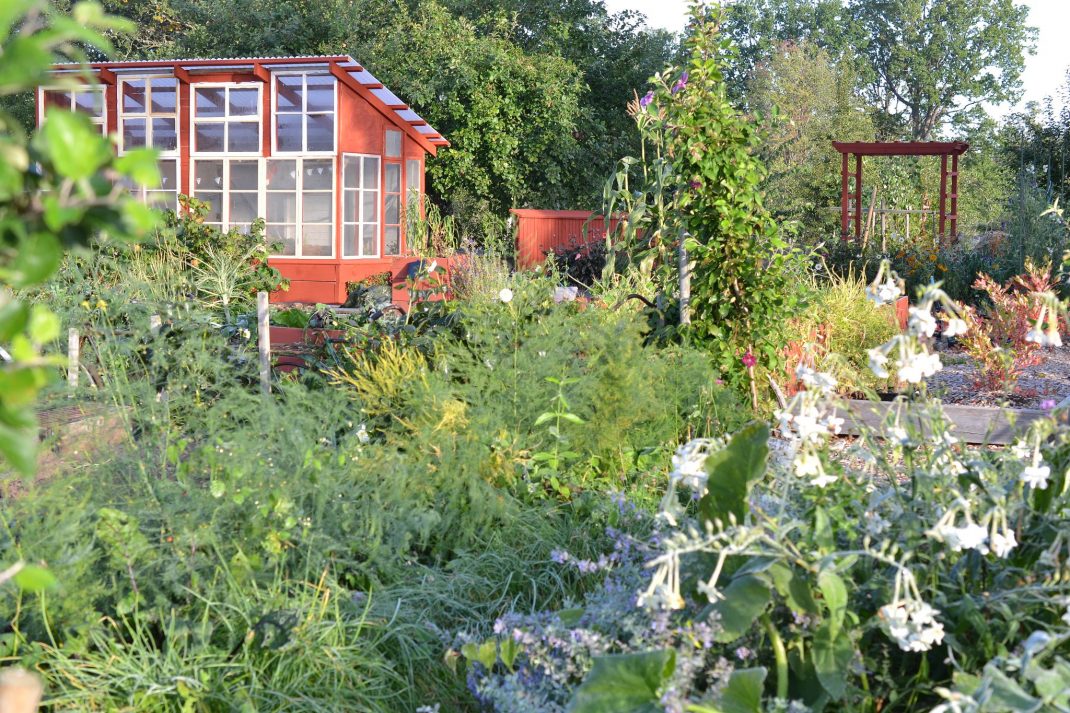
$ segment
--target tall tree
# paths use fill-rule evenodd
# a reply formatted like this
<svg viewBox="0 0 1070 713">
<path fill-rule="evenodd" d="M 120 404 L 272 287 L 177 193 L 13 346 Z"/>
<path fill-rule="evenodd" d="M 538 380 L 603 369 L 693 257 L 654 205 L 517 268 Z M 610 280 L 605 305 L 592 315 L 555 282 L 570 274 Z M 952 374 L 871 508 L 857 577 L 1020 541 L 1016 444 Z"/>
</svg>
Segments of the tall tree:
<svg viewBox="0 0 1070 713">
<path fill-rule="evenodd" d="M 900 119 L 913 140 L 925 140 L 933 137 L 944 123 L 959 113 L 983 102 L 997 103 L 1016 99 L 1020 94 L 1025 55 L 1035 49 L 1036 30 L 1027 26 L 1028 8 L 1011 0 L 857 0 L 851 5 L 854 17 L 868 39 L 865 50 L 876 77 L 870 88 L 872 98 L 888 115 Z"/>
</svg>

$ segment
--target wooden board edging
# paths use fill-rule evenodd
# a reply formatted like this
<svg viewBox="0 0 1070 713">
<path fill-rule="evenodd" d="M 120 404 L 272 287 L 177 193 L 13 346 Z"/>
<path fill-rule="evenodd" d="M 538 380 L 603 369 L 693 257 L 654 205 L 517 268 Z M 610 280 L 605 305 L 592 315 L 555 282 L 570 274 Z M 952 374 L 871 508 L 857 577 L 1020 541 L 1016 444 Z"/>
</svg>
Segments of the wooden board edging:
<svg viewBox="0 0 1070 713">
<path fill-rule="evenodd" d="M 950 433 L 964 443 L 973 444 L 1010 445 L 1037 420 L 1049 417 L 1052 412 L 1036 409 L 1020 409 L 944 404 L 942 409 L 950 425 Z M 860 435 L 862 426 L 879 433 L 883 430 L 886 418 L 890 410 L 902 408 L 902 419 L 907 421 L 917 417 L 912 413 L 913 403 L 874 401 L 851 399 L 846 401 L 848 411 L 842 433 L 846 435 Z"/>
</svg>

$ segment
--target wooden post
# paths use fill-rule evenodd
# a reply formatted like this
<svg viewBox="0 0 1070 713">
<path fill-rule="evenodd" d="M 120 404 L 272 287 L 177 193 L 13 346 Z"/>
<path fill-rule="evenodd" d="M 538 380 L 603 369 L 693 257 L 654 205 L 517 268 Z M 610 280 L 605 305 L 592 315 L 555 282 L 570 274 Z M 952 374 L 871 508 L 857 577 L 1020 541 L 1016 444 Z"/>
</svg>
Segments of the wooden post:
<svg viewBox="0 0 1070 713">
<path fill-rule="evenodd" d="M 678 262 L 679 278 L 680 300 L 679 310 L 680 312 L 679 320 L 681 326 L 691 324 L 690 311 L 690 281 L 689 260 L 684 244 L 685 233 L 683 229 L 680 229 L 679 234 Z"/>
<path fill-rule="evenodd" d="M 946 206 L 948 170 L 947 161 L 947 154 L 941 155 L 941 173 L 940 186 L 939 209 L 939 243 L 942 243 L 945 235 Z"/>
<path fill-rule="evenodd" d="M 160 315 L 154 314 L 149 317 L 150 334 L 154 337 L 158 335 L 160 331 L 162 325 L 162 321 Z"/>
<path fill-rule="evenodd" d="M 268 292 L 257 292 L 258 345 L 259 351 L 259 372 L 261 391 L 265 394 L 270 394 L 271 388 L 270 326 L 268 300 Z"/>
<path fill-rule="evenodd" d="M 883 198 L 880 203 L 881 219 L 881 251 L 883 255 L 886 251 L 886 243 L 887 221 L 886 223 L 887 216 L 885 212 L 885 206 Z"/>
<path fill-rule="evenodd" d="M 862 195 L 862 180 L 863 158 L 861 154 L 856 154 L 856 161 L 855 188 L 855 203 L 854 234 L 856 238 L 861 236 Z"/>
<path fill-rule="evenodd" d="M 950 229 L 951 241 L 955 242 L 958 236 L 957 231 L 958 218 L 957 211 L 958 183 L 958 153 L 952 155 L 951 181 L 950 196 L 951 201 L 950 210 Z"/>
<path fill-rule="evenodd" d="M 910 238 L 910 225 L 911 215 L 910 211 L 913 209 L 908 206 L 906 214 L 906 230 L 905 239 L 909 244 Z"/>
<path fill-rule="evenodd" d="M 74 328 L 68 329 L 68 357 L 67 380 L 69 387 L 73 389 L 77 388 L 79 379 L 80 339 L 78 330 Z"/>
<path fill-rule="evenodd" d="M 848 240 L 848 155 L 845 151 L 842 155 L 841 182 L 841 239 Z"/>
</svg>

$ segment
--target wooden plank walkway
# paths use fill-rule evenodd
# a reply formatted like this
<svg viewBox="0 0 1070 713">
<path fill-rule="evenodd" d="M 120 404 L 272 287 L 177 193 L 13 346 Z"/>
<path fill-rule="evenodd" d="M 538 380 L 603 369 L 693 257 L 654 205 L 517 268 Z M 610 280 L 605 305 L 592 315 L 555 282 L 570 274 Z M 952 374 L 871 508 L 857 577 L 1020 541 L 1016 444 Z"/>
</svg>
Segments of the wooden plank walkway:
<svg viewBox="0 0 1070 713">
<path fill-rule="evenodd" d="M 1035 421 L 1049 416 L 1051 412 L 1035 409 L 1018 409 L 944 404 L 943 410 L 950 425 L 951 434 L 964 443 L 975 444 L 1009 445 Z M 890 410 L 902 408 L 900 420 L 918 419 L 912 412 L 911 403 L 884 402 L 861 400 L 848 400 L 849 413 L 844 415 L 845 421 L 843 433 L 847 435 L 860 435 L 860 425 L 881 433 L 884 428 L 885 420 Z"/>
</svg>

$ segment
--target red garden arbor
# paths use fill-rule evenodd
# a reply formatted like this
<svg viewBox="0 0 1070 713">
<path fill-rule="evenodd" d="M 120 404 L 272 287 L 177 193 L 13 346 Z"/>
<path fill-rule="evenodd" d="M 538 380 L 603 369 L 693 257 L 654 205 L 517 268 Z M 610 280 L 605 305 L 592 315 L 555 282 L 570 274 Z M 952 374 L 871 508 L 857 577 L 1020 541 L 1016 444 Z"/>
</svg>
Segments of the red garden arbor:
<svg viewBox="0 0 1070 713">
<path fill-rule="evenodd" d="M 834 141 L 833 145 L 842 156 L 841 183 L 841 236 L 844 240 L 861 237 L 863 156 L 941 156 L 941 173 L 939 207 L 939 238 L 944 238 L 946 220 L 950 217 L 950 231 L 952 239 L 957 238 L 958 158 L 969 149 L 969 144 L 961 141 L 949 142 L 859 142 L 847 143 Z M 851 197 L 848 178 L 854 176 L 854 229 L 850 232 L 849 202 Z M 855 170 L 853 174 L 849 173 L 849 159 L 852 154 L 855 158 Z M 948 160 L 951 156 L 951 171 L 948 170 Z M 947 188 L 950 176 L 950 194 Z M 950 213 L 947 204 L 950 197 Z"/>
</svg>

